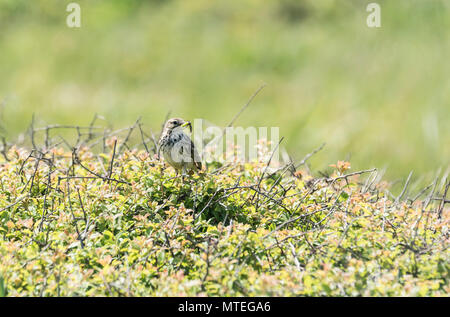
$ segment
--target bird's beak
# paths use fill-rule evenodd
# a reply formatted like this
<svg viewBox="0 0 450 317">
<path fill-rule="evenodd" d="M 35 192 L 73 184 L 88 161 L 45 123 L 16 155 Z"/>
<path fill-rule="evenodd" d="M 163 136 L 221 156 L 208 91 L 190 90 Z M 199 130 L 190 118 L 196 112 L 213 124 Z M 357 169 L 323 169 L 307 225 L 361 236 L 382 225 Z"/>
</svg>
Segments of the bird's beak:
<svg viewBox="0 0 450 317">
<path fill-rule="evenodd" d="M 187 121 L 180 126 L 182 127 L 185 128 L 183 127 L 189 126 L 190 132 L 192 132 L 192 127 L 191 122 Z"/>
</svg>

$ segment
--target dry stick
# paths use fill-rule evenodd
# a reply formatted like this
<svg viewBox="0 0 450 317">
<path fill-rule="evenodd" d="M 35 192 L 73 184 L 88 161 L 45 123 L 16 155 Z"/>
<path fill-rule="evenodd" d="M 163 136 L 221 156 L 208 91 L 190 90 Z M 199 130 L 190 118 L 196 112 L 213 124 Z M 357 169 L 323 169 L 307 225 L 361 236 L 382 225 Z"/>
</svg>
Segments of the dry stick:
<svg viewBox="0 0 450 317">
<path fill-rule="evenodd" d="M 49 129 L 48 126 L 45 130 L 45 140 L 44 145 L 45 143 L 45 148 L 47 149 L 49 145 Z"/>
<path fill-rule="evenodd" d="M 330 212 L 323 218 L 318 222 L 314 225 L 316 226 L 319 225 L 323 222 L 328 219 L 329 216 L 335 212 L 335 208 L 341 195 L 343 191 L 342 189 L 337 193 L 336 194 L 336 198 L 333 204 L 330 208 Z M 347 203 L 349 203 L 351 196 L 353 191 L 352 191 L 349 196 L 347 200 Z M 330 199 L 331 201 L 331 198 Z"/>
<path fill-rule="evenodd" d="M 273 157 L 279 146 L 284 139 L 284 137 L 282 137 L 279 141 L 277 145 L 271 155 L 266 165 L 264 170 L 259 179 L 257 185 L 258 190 L 260 190 L 260 186 L 266 172 L 273 158 Z M 257 193 L 258 192 L 255 192 L 251 200 L 252 204 Z M 258 208 L 258 198 L 257 202 L 256 207 L 257 210 Z M 259 199 L 259 194 L 258 197 Z"/>
<path fill-rule="evenodd" d="M 323 143 L 320 147 L 309 153 L 296 165 L 294 165 L 292 161 L 284 166 L 278 169 L 269 176 L 267 177 L 269 177 L 277 173 L 278 171 L 283 170 L 279 177 L 277 179 L 267 193 L 271 193 L 273 189 L 278 183 L 287 171 L 291 166 L 295 169 L 306 163 L 306 161 L 318 152 L 323 149 L 326 144 L 327 143 Z"/>
<path fill-rule="evenodd" d="M 34 127 L 35 115 L 33 112 L 32 116 L 32 120 L 30 126 L 31 139 L 33 147 L 36 149 L 37 149 L 37 147 L 35 143 L 35 139 L 34 136 L 35 132 Z"/>
<path fill-rule="evenodd" d="M 363 217 L 361 216 L 353 218 L 351 222 L 346 226 L 340 240 L 339 240 L 338 244 L 334 250 L 331 254 L 329 258 L 332 259 L 334 256 L 336 252 L 340 247 L 345 238 L 350 227 L 351 225 L 352 227 L 353 223 Z"/>
<path fill-rule="evenodd" d="M 1 212 L 15 206 L 16 205 L 22 201 L 26 198 L 29 197 L 29 194 L 27 194 L 25 195 L 20 198 L 15 202 L 1 209 L 0 208 L 0 212 Z"/>
<path fill-rule="evenodd" d="M 151 140 L 153 142 L 154 146 L 153 152 L 156 154 L 157 149 L 158 145 L 157 146 L 157 141 L 154 134 L 152 130 L 150 129 L 151 136 L 146 135 L 144 131 L 144 136 L 147 136 L 147 141 L 145 141 L 145 143 L 150 141 L 148 140 Z"/>
<path fill-rule="evenodd" d="M 302 267 L 298 259 L 297 254 L 296 254 L 294 245 L 289 241 L 290 242 L 288 242 L 291 249 L 291 253 L 294 259 L 294 262 L 296 266 L 298 271 L 303 271 Z"/>
<path fill-rule="evenodd" d="M 105 143 L 107 138 L 111 136 L 117 136 L 120 132 L 129 131 L 130 127 L 126 127 L 128 128 L 123 128 L 116 130 L 113 131 L 106 129 L 103 131 L 103 135 L 96 140 L 92 140 L 95 141 L 88 146 L 93 147 L 97 145 L 101 142 L 103 141 L 103 152 L 106 152 L 106 145 Z"/>
<path fill-rule="evenodd" d="M 92 132 L 93 126 L 98 117 L 97 113 L 96 113 L 93 118 L 93 119 L 90 124 L 89 127 L 89 131 L 87 139 L 84 141 L 87 142 L 92 139 L 93 135 Z"/>
<path fill-rule="evenodd" d="M 94 129 L 103 129 L 103 127 L 97 126 L 84 126 L 68 125 L 52 124 L 54 125 L 50 125 L 43 127 L 34 129 L 34 132 L 50 130 L 55 129 L 77 129 L 81 130 L 81 129 L 85 130 L 85 129 L 90 131 Z"/>
<path fill-rule="evenodd" d="M 275 199 L 263 192 L 255 188 L 254 185 L 250 185 L 246 186 L 239 186 L 234 188 L 230 188 L 227 190 L 231 189 L 249 189 L 254 191 L 258 193 L 258 194 L 267 198 L 269 198 L 269 200 L 274 202 L 282 208 L 289 213 L 291 213 L 291 210 L 290 210 L 281 202 Z M 224 189 L 226 190 L 228 189 Z"/>
<path fill-rule="evenodd" d="M 230 163 L 228 164 L 226 164 L 220 167 L 215 170 L 210 172 L 210 174 L 218 174 L 223 171 L 227 169 L 229 167 L 233 165 Z"/>
<path fill-rule="evenodd" d="M 410 181 L 411 177 L 413 173 L 413 171 L 411 171 L 408 176 L 402 191 L 399 196 L 395 199 L 394 203 L 397 204 L 399 203 L 401 198 L 402 198 L 406 191 Z"/>
<path fill-rule="evenodd" d="M 103 153 L 107 152 L 106 151 L 106 140 L 107 134 L 106 136 L 106 131 L 105 129 L 103 135 L 102 139 Z M 93 146 L 96 144 L 92 145 Z"/>
<path fill-rule="evenodd" d="M 307 237 L 307 232 L 305 232 L 305 234 L 303 236 L 304 239 L 307 243 L 313 254 L 316 253 L 316 248 L 312 245 Z M 319 230 L 319 229 L 323 230 L 324 226 L 321 228 L 317 228 L 314 230 Z"/>
<path fill-rule="evenodd" d="M 335 212 L 335 210 L 336 204 L 341 194 L 342 190 L 336 195 L 336 199 L 333 204 L 329 209 L 331 210 L 323 219 L 313 225 L 317 226 L 316 227 L 326 220 L 327 220 L 327 224 L 330 215 Z M 314 240 L 318 240 L 319 237 L 322 233 L 326 226 L 324 225 L 318 228 L 320 229 L 317 235 L 314 239 Z M 301 205 L 301 202 L 295 211 L 296 213 L 298 209 Z M 347 201 L 348 202 L 349 201 L 351 196 L 350 195 Z M 325 210 L 329 208 L 324 208 L 321 210 Z M 306 195 L 305 197 L 301 200 L 305 199 Z M 314 251 L 315 253 L 315 249 L 314 247 Z"/>
<path fill-rule="evenodd" d="M 33 158 L 38 159 L 39 159 L 44 162 L 53 167 L 54 165 L 52 159 L 47 158 L 44 156 L 48 154 L 48 151 L 43 152 L 38 150 L 33 151 L 36 152 L 40 155 L 38 156 L 32 156 Z"/>
<path fill-rule="evenodd" d="M 52 165 L 49 164 L 49 170 L 50 170 L 47 177 L 47 186 L 44 198 L 43 207 L 43 211 L 41 221 L 39 225 L 39 231 L 43 230 L 42 229 L 42 226 L 47 213 L 47 209 L 46 205 L 47 201 L 47 197 L 49 193 L 51 187 L 51 183 Z"/>
<path fill-rule="evenodd" d="M 427 231 L 429 220 L 430 215 L 431 211 L 428 211 L 426 217 L 425 225 L 424 230 L 424 242 L 426 246 L 427 236 Z M 438 179 L 438 177 L 436 177 L 435 185 L 433 191 L 429 200 L 427 203 L 428 205 L 431 202 L 432 198 L 433 194 L 434 196 L 434 191 L 436 187 Z M 422 212 L 426 212 L 425 209 L 427 207 L 426 205 Z M 439 216 L 439 210 L 438 212 L 438 218 Z M 445 179 L 444 183 L 446 181 Z M 439 193 L 439 190 L 438 191 Z"/>
<path fill-rule="evenodd" d="M 122 145 L 128 148 L 129 150 L 127 143 L 132 133 L 136 127 L 139 123 L 141 119 L 141 117 L 139 117 L 135 123 L 130 127 L 127 135 L 122 143 Z M 123 146 L 119 146 L 118 152 L 119 154 Z"/>
<path fill-rule="evenodd" d="M 310 153 L 309 153 L 296 165 L 293 167 L 296 169 L 305 164 L 307 160 L 308 160 L 314 155 L 320 151 L 325 147 L 326 143 L 324 141 L 321 146 L 314 150 Z"/>
<path fill-rule="evenodd" d="M 149 153 L 149 151 L 144 138 L 144 135 L 140 121 L 138 125 L 140 131 L 140 135 L 141 137 L 142 143 L 147 153 Z M 156 147 L 156 142 L 155 145 Z"/>
<path fill-rule="evenodd" d="M 77 139 L 75 143 L 78 148 L 80 143 L 81 137 L 82 135 L 80 131 L 80 127 L 78 126 L 76 126 L 77 135 Z"/>
<path fill-rule="evenodd" d="M 273 187 L 278 184 L 278 183 L 284 175 L 289 169 L 290 168 L 294 166 L 294 164 L 291 158 L 289 156 L 290 162 L 283 166 L 277 169 L 268 175 L 267 174 L 266 178 L 270 178 L 271 177 L 280 171 L 282 171 L 280 175 L 274 183 L 269 191 L 270 192 Z"/>
<path fill-rule="evenodd" d="M 446 185 L 441 201 L 438 211 L 438 219 L 441 219 L 442 213 L 445 203 L 446 203 L 450 202 L 449 200 L 446 200 L 446 198 L 450 184 L 450 182 L 449 181 Z"/>
<path fill-rule="evenodd" d="M 22 173 L 24 166 L 28 160 L 32 155 L 35 150 L 33 149 L 28 156 L 21 165 L 20 170 L 19 168 L 18 175 L 20 175 Z"/>
<path fill-rule="evenodd" d="M 71 176 L 71 178 L 90 179 L 101 179 L 105 181 L 113 181 L 124 184 L 130 185 L 130 183 L 128 182 L 112 178 L 100 175 L 92 171 L 82 164 L 79 159 L 76 155 L 76 152 L 75 155 L 75 159 L 77 164 L 84 169 L 96 177 L 78 176 Z M 59 177 L 62 179 L 66 179 L 68 177 Z"/>
<path fill-rule="evenodd" d="M 194 218 L 194 221 L 199 218 L 204 211 L 211 205 L 213 199 L 221 190 L 221 189 L 217 189 L 216 191 L 205 206 Z M 240 175 L 239 177 L 234 186 L 235 187 L 227 188 L 223 189 L 223 191 L 226 191 L 234 189 L 240 189 L 239 185 L 241 177 Z M 219 202 L 219 201 L 229 197 L 230 196 L 240 191 L 238 190 L 233 192 L 232 192 L 219 198 L 215 201 L 213 202 L 215 203 Z M 225 223 L 226 217 L 225 220 L 222 222 Z"/>
<path fill-rule="evenodd" d="M 130 183 L 112 178 L 105 177 L 95 174 L 97 176 L 73 176 L 59 177 L 60 180 L 69 179 L 100 179 L 104 181 L 113 181 L 124 184 L 131 185 Z"/>
<path fill-rule="evenodd" d="M 329 179 L 327 180 L 333 183 L 334 183 L 338 180 L 343 179 L 347 179 L 347 178 L 352 176 L 359 175 L 366 173 L 371 173 L 377 170 L 377 168 L 372 168 L 374 169 L 365 170 L 354 172 L 344 175 L 338 176 L 334 178 Z"/>
<path fill-rule="evenodd" d="M 244 110 L 249 106 L 252 101 L 257 95 L 267 84 L 264 84 L 258 88 L 250 98 L 247 102 L 235 116 L 228 125 L 227 127 L 231 127 Z M 222 134 L 223 135 L 225 130 L 225 128 Z"/>
<path fill-rule="evenodd" d="M 66 141 L 65 138 L 64 138 L 60 135 L 57 136 L 61 139 L 62 143 L 64 143 L 69 150 L 73 151 L 75 148 Z"/>
<path fill-rule="evenodd" d="M 419 217 L 413 227 L 414 227 L 414 235 L 412 241 L 413 246 L 415 243 L 415 239 L 416 239 L 419 226 L 419 224 L 422 218 L 424 213 L 426 212 L 426 208 L 427 208 L 434 194 L 437 184 L 438 177 L 436 177 L 433 183 L 433 187 L 426 199 L 425 202 L 424 206 L 422 207 L 422 211 Z M 427 217 L 427 222 L 428 220 L 428 215 Z M 426 229 L 425 232 L 426 234 Z"/>
<path fill-rule="evenodd" d="M 39 165 L 42 158 L 42 154 L 40 153 L 39 157 L 38 157 L 35 165 L 35 169 L 31 178 L 31 183 L 29 191 L 29 192 L 31 196 L 32 187 L 33 189 L 34 181 L 35 177 L 38 170 Z M 26 188 L 27 185 L 28 185 L 28 181 L 27 184 L 22 190 L 21 194 L 22 193 L 23 193 Z"/>
<path fill-rule="evenodd" d="M 174 255 L 171 244 L 170 243 L 169 236 L 168 238 L 167 232 L 164 231 L 165 238 L 166 242 L 165 242 L 167 245 L 170 252 L 172 256 L 173 258 L 174 256 Z"/>
<path fill-rule="evenodd" d="M 272 153 L 268 161 L 262 174 L 259 179 L 258 184 L 258 188 L 259 188 L 261 183 L 268 168 L 273 158 L 273 157 L 279 146 L 284 139 L 284 137 L 282 137 L 279 141 Z"/>
<path fill-rule="evenodd" d="M 84 217 L 84 219 L 87 226 L 87 215 L 83 204 L 82 201 L 80 193 L 78 186 L 76 188 L 80 204 Z"/>
<path fill-rule="evenodd" d="M 247 102 L 233 118 L 227 126 L 223 129 L 221 134 L 217 142 L 221 141 L 224 135 L 227 128 L 231 127 L 238 118 L 246 108 L 250 105 L 253 100 L 263 88 L 267 86 L 267 84 L 264 84 L 258 88 L 249 99 Z"/>
<path fill-rule="evenodd" d="M 74 213 L 73 210 L 70 197 L 70 183 L 68 178 L 66 182 L 67 184 L 67 198 L 69 202 L 69 205 L 70 209 L 73 219 L 76 230 L 78 237 L 78 239 L 80 242 L 81 247 L 84 248 L 84 244 L 83 237 L 81 237 L 78 226 L 77 222 L 77 218 L 76 218 Z"/>
<path fill-rule="evenodd" d="M 369 183 L 370 177 L 367 180 L 363 188 L 364 189 L 363 192 L 364 193 L 370 190 L 373 184 L 376 183 L 378 184 L 381 179 L 383 176 L 385 172 L 385 169 L 381 170 L 383 171 L 379 171 L 377 170 L 372 180 Z M 378 199 L 378 196 L 377 197 Z"/>
<path fill-rule="evenodd" d="M 8 146 L 5 138 L 3 135 L 2 140 L 2 148 L 1 152 L 4 157 L 6 161 L 10 161 L 8 157 L 7 158 L 7 154 Z"/>
<path fill-rule="evenodd" d="M 427 186 L 423 189 L 412 199 L 410 199 L 410 204 L 412 204 L 424 193 L 432 186 L 433 186 L 433 183 Z"/>
<path fill-rule="evenodd" d="M 326 208 L 321 208 L 323 209 L 316 210 L 306 214 L 303 214 L 299 216 L 292 218 L 286 221 L 279 225 L 273 230 L 266 234 L 263 238 L 264 239 L 270 236 L 274 233 L 278 231 L 282 228 L 291 223 L 295 222 L 300 219 L 303 218 L 313 215 L 321 211 L 326 210 Z"/>
<path fill-rule="evenodd" d="M 114 144 L 112 158 L 110 164 L 108 178 L 111 178 L 113 169 L 113 165 L 115 156 L 116 149 L 117 139 L 115 139 Z"/>
<path fill-rule="evenodd" d="M 97 160 L 100 164 L 104 173 L 104 175 L 107 175 L 107 172 L 104 166 L 103 162 L 100 157 L 99 155 L 95 156 L 97 157 Z"/>
<path fill-rule="evenodd" d="M 298 200 L 298 204 L 294 211 L 293 210 L 294 215 L 302 205 L 302 204 L 307 197 L 311 195 L 319 189 L 314 186 L 321 180 L 319 179 L 317 179 L 306 192 L 298 192 L 294 194 L 287 196 L 283 197 L 286 198 L 288 198 L 295 197 L 295 196 L 303 194 L 301 198 L 301 199 Z"/>
<path fill-rule="evenodd" d="M 287 190 L 282 186 L 280 181 L 281 179 L 281 174 L 276 181 L 273 184 L 267 193 L 268 194 L 270 194 L 275 187 L 277 185 L 281 186 L 282 190 L 284 191 L 283 195 L 283 199 L 286 198 L 286 194 L 291 188 L 295 186 L 296 185 L 291 183 L 291 184 Z M 275 197 L 275 196 L 280 192 L 276 191 L 271 195 L 271 198 Z M 263 205 L 267 203 L 269 199 L 266 199 L 263 203 Z"/>
<path fill-rule="evenodd" d="M 279 243 L 281 243 L 290 239 L 299 238 L 297 237 L 305 236 L 309 233 L 315 232 L 319 230 L 319 228 L 315 228 L 310 230 L 298 233 L 299 234 L 291 235 L 287 236 L 281 240 L 280 241 L 276 240 L 278 242 L 273 244 L 265 248 L 264 251 L 270 250 L 271 249 L 277 246 L 279 246 Z M 270 235 L 267 235 L 262 238 L 264 239 Z"/>
<path fill-rule="evenodd" d="M 207 249 L 205 253 L 206 253 L 206 266 L 205 273 L 202 279 L 201 284 L 202 289 L 205 290 L 205 286 L 204 285 L 207 278 L 209 274 L 210 264 L 210 258 L 209 260 L 210 252 L 210 245 L 211 241 L 208 237 L 206 242 L 207 244 Z"/>
<path fill-rule="evenodd" d="M 208 202 L 205 206 L 194 218 L 194 222 L 200 217 L 205 210 L 209 207 L 212 202 L 212 201 L 217 194 L 222 190 L 218 189 L 217 189 L 213 195 L 211 197 Z"/>
</svg>

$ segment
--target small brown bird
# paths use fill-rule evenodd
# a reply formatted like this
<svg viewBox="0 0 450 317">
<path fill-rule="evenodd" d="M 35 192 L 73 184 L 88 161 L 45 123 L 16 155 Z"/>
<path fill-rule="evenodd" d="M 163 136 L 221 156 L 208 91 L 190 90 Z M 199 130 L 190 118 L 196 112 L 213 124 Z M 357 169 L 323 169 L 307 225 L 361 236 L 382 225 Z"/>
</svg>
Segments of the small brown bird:
<svg viewBox="0 0 450 317">
<path fill-rule="evenodd" d="M 180 118 L 171 118 L 165 124 L 158 143 L 159 146 L 158 151 L 158 155 L 162 151 L 164 159 L 173 167 L 175 168 L 177 175 L 180 171 L 184 174 L 191 174 L 196 171 L 200 171 L 202 167 L 201 159 L 192 141 L 188 135 L 183 132 L 183 128 L 189 126 L 191 133 L 192 129 L 191 123 Z"/>
</svg>

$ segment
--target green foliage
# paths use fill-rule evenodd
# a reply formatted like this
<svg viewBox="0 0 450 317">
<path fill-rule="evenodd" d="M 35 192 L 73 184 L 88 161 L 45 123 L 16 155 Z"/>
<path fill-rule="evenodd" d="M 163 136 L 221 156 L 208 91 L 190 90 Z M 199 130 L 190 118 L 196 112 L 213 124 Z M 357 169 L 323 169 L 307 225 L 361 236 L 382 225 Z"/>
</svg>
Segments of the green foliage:
<svg viewBox="0 0 450 317">
<path fill-rule="evenodd" d="M 439 201 L 393 202 L 383 182 L 368 186 L 361 183 L 360 175 L 346 176 L 349 165 L 339 161 L 333 176 L 315 179 L 303 170 L 292 175 L 281 170 L 272 175 L 271 170 L 263 176 L 266 161 L 228 165 L 216 171 L 210 163 L 208 172 L 188 178 L 183 182 L 162 162 L 142 151 L 126 151 L 115 157 L 110 181 L 92 174 L 104 175 L 112 158 L 111 154 L 96 155 L 85 148 L 78 151 L 79 160 L 73 160 L 73 153 L 55 149 L 40 157 L 36 151 L 30 158 L 29 151 L 14 147 L 7 152 L 10 161 L 0 164 L 0 296 L 224 296 L 446 296 L 449 291 L 448 208 L 444 208 L 438 218 Z"/>
<path fill-rule="evenodd" d="M 0 297 L 4 297 L 8 294 L 7 293 L 5 285 L 3 276 L 0 275 Z"/>
</svg>

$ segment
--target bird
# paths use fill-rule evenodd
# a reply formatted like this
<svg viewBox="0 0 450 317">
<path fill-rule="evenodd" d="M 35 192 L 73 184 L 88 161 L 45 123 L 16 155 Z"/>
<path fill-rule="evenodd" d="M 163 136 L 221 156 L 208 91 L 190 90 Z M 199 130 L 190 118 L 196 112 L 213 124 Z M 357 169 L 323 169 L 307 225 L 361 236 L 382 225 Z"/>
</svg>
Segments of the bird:
<svg viewBox="0 0 450 317">
<path fill-rule="evenodd" d="M 191 123 L 180 118 L 172 118 L 167 120 L 162 131 L 158 144 L 158 157 L 160 157 L 160 152 L 162 152 L 165 161 L 175 169 L 177 176 L 180 171 L 183 175 L 187 174 L 191 175 L 195 172 L 201 171 L 202 167 L 201 159 L 196 149 L 194 144 L 189 136 L 183 132 L 183 129 L 189 126 L 191 133 L 192 131 L 192 127 Z"/>
</svg>

